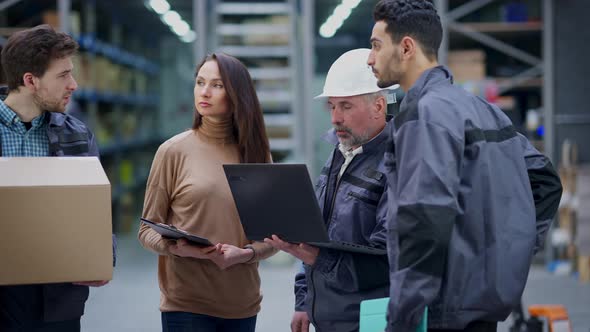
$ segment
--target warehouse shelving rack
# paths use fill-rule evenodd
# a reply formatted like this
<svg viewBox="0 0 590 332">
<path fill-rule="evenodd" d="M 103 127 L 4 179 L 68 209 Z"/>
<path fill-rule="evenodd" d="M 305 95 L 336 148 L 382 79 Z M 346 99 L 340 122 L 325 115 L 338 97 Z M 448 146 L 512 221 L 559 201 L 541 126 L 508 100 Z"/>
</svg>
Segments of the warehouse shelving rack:
<svg viewBox="0 0 590 332">
<path fill-rule="evenodd" d="M 311 97 L 308 86 L 303 82 L 311 82 L 313 73 L 313 34 L 312 30 L 313 1 L 280 0 L 272 1 L 210 1 L 211 8 L 207 8 L 204 1 L 194 0 L 195 26 L 201 26 L 195 46 L 199 58 L 204 55 L 202 51 L 203 47 L 235 56 L 246 64 L 256 86 L 257 93 L 263 109 L 265 122 L 272 152 L 275 161 L 287 160 L 312 161 L 311 115 L 307 114 L 311 111 Z M 205 35 L 211 36 L 209 40 L 204 40 Z M 211 33 L 206 34 L 207 27 Z"/>
<path fill-rule="evenodd" d="M 101 161 L 112 186 L 113 223 L 114 231 L 128 231 L 139 213 L 143 200 L 143 190 L 156 147 L 163 141 L 158 130 L 160 101 L 158 79 L 160 68 L 157 60 L 149 59 L 139 40 L 131 34 L 125 34 L 122 21 L 108 5 L 98 1 L 64 0 L 56 0 L 54 8 L 58 18 L 59 29 L 72 35 L 80 44 L 80 52 L 75 61 L 75 75 L 80 87 L 74 94 L 75 103 L 80 110 L 71 114 L 79 117 L 91 128 L 97 139 L 101 156 Z M 9 13 L 10 7 L 25 0 L 0 0 L 0 12 Z M 104 68 L 111 69 L 120 76 L 109 81 L 100 83 L 100 75 L 105 75 Z M 125 89 L 115 87 L 109 83 L 124 81 L 128 83 Z M 106 67 L 95 67 L 96 62 L 102 62 Z M 40 17 L 42 13 L 32 13 Z"/>
<path fill-rule="evenodd" d="M 536 142 L 537 147 L 547 152 L 552 158 L 554 129 L 552 119 L 553 84 L 552 65 L 553 60 L 552 37 L 552 19 L 551 15 L 553 0 L 519 1 L 519 5 L 527 6 L 528 11 L 534 12 L 535 20 L 502 21 L 493 17 L 499 14 L 489 15 L 489 11 L 498 11 L 500 6 L 516 2 L 504 0 L 435 0 L 442 20 L 444 33 L 439 58 L 442 63 L 447 63 L 449 52 L 460 47 L 485 48 L 487 54 L 495 54 L 497 58 L 502 56 L 515 66 L 513 73 L 504 77 L 494 75 L 486 79 L 496 83 L 497 95 L 518 95 L 517 107 L 507 112 L 518 125 L 524 121 L 526 108 L 542 108 L 545 121 L 543 128 L 543 141 Z M 530 97 L 533 102 L 526 101 Z M 539 137 L 530 137 L 534 140 Z"/>
</svg>

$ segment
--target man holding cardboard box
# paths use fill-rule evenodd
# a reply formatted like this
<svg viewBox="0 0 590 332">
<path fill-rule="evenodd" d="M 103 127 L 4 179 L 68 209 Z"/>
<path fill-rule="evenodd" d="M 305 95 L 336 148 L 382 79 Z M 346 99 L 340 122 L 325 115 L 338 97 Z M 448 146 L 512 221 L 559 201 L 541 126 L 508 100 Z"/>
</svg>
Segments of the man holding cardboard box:
<svg viewBox="0 0 590 332">
<path fill-rule="evenodd" d="M 54 31 L 51 27 L 44 25 L 15 33 L 9 38 L 2 51 L 2 65 L 8 87 L 0 90 L 0 157 L 98 156 L 98 149 L 92 133 L 83 123 L 63 113 L 77 85 L 72 75 L 72 58 L 78 47 L 77 43 L 68 35 Z M 4 248 L 1 256 L 0 285 L 0 331 L 80 331 L 80 320 L 89 291 L 88 286 L 100 287 L 109 281 L 75 282 L 58 282 L 80 280 L 75 277 L 63 276 L 49 281 L 41 271 L 35 280 L 23 274 L 20 280 L 15 279 L 13 271 L 34 264 L 34 260 L 24 262 L 13 258 L 22 252 L 30 249 L 22 242 L 23 248 L 12 246 L 15 252 L 9 252 Z M 110 250 L 111 224 L 102 222 L 110 217 L 110 187 L 97 158 L 52 158 L 47 160 L 15 158 L 2 160 L 0 179 L 5 188 L 17 188 L 32 178 L 25 169 L 33 163 L 45 163 L 59 169 L 60 165 L 73 162 L 85 164 L 64 179 L 81 179 L 89 176 L 87 170 L 97 170 L 98 180 L 90 186 L 103 188 L 97 195 L 95 190 L 90 195 L 101 202 L 96 210 L 104 210 L 106 194 L 108 200 L 106 213 L 102 213 L 99 235 L 94 233 L 95 229 L 84 229 L 86 220 L 67 220 L 69 224 L 78 223 L 76 234 L 65 223 L 54 227 L 70 233 L 72 237 L 101 236 L 101 250 L 97 255 L 104 266 L 105 256 L 110 269 L 105 275 L 112 274 Z M 2 234 L 10 236 L 13 227 L 18 224 L 20 216 L 31 215 L 29 210 L 47 209 L 48 202 L 31 207 L 28 198 L 26 204 L 3 217 L 0 224 L 7 229 Z M 55 199 L 55 205 L 71 203 L 70 210 L 81 209 L 65 195 Z M 27 227 L 40 233 L 43 228 L 37 225 L 52 221 L 52 216 L 48 216 Z M 31 253 L 30 258 L 39 257 L 54 249 L 50 246 Z M 72 216 L 68 210 L 53 206 L 59 216 Z M 72 252 L 88 250 L 84 242 L 78 247 L 69 248 Z M 1 199 L 10 201 L 13 191 L 5 190 Z M 95 263 L 96 257 L 85 256 L 90 269 Z M 21 167 L 6 175 L 13 163 L 21 163 Z M 38 236 L 41 241 L 46 241 L 51 234 L 36 235 L 32 232 L 31 237 Z M 52 173 L 53 169 L 43 169 L 43 175 Z M 44 187 L 51 187 L 51 178 Z M 72 259 L 81 258 L 73 252 Z M 9 206 L 2 205 L 3 209 L 10 210 Z M 21 223 L 30 222 L 30 217 Z M 104 256 L 106 241 L 108 246 Z M 49 262 L 57 265 L 61 262 Z M 41 174 L 40 168 L 35 173 Z M 88 204 L 96 204 L 94 200 Z M 10 242 L 10 238 L 2 242 Z"/>
</svg>

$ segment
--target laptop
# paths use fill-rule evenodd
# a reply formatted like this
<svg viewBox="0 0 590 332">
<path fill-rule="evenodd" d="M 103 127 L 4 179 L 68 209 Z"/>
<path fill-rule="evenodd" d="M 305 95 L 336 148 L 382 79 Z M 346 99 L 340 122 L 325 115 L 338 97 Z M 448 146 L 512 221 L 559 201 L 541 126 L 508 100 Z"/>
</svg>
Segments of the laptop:
<svg viewBox="0 0 590 332">
<path fill-rule="evenodd" d="M 179 229 L 171 225 L 160 223 L 153 222 L 144 218 L 140 218 L 142 222 L 154 230 L 158 233 L 164 238 L 177 240 L 183 238 L 187 240 L 192 244 L 203 246 L 211 246 L 213 245 L 208 239 L 200 237 Z"/>
<path fill-rule="evenodd" d="M 245 234 L 250 240 L 261 241 L 265 238 L 269 238 L 274 234 L 278 236 L 283 240 L 294 243 L 306 243 L 314 246 L 368 254 L 382 255 L 386 254 L 386 250 L 352 243 L 330 240 L 306 165 L 302 164 L 224 164 L 223 168 L 236 205 Z"/>
</svg>

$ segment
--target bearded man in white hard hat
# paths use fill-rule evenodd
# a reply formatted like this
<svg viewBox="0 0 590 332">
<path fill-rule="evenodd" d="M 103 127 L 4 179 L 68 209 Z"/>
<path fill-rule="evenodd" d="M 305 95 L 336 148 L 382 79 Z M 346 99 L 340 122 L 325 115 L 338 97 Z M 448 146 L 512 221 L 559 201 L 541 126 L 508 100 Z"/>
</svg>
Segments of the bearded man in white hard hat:
<svg viewBox="0 0 590 332">
<path fill-rule="evenodd" d="M 389 293 L 388 262 L 386 251 L 387 221 L 386 217 L 387 205 L 385 166 L 383 160 L 384 151 L 390 140 L 386 130 L 387 91 L 377 86 L 377 81 L 370 68 L 366 64 L 370 49 L 355 49 L 345 53 L 333 63 L 327 75 L 323 91 L 316 99 L 326 99 L 333 127 L 324 137 L 336 147 L 323 168 L 316 185 L 316 195 L 324 217 L 330 240 L 351 243 L 364 248 L 371 248 L 370 253 L 361 253 L 348 250 L 320 248 L 304 244 L 293 244 L 285 242 L 276 236 L 264 241 L 302 260 L 304 266 L 295 278 L 295 311 L 291 324 L 291 331 L 308 331 L 311 322 L 318 331 L 350 332 L 359 330 L 360 301 L 369 299 L 387 297 Z"/>
</svg>

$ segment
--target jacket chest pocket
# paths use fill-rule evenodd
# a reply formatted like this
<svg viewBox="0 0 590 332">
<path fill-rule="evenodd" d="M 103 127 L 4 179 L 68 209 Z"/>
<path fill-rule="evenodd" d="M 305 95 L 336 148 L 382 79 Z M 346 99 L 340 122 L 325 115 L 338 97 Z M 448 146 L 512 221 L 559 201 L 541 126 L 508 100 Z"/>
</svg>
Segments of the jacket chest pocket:
<svg viewBox="0 0 590 332">
<path fill-rule="evenodd" d="M 385 190 L 386 180 L 385 174 L 372 168 L 367 168 L 360 174 L 357 175 L 360 177 L 350 176 L 346 177 L 345 181 L 349 183 L 349 188 L 346 199 L 355 199 L 360 201 L 373 207 L 377 207 L 381 196 Z"/>
<path fill-rule="evenodd" d="M 57 136 L 59 140 L 56 147 L 57 149 L 62 151 L 63 155 L 70 156 L 85 156 L 89 154 L 88 133 L 61 133 Z"/>
<path fill-rule="evenodd" d="M 376 199 L 372 198 L 368 195 L 359 193 L 353 191 L 349 191 L 347 195 L 349 199 L 356 199 L 364 203 L 377 208 L 378 202 Z"/>
<path fill-rule="evenodd" d="M 324 197 L 327 183 L 327 177 L 323 175 L 320 175 L 315 185 L 315 191 L 316 197 L 319 201 L 320 200 Z"/>
<path fill-rule="evenodd" d="M 77 143 L 60 144 L 60 147 L 64 154 L 64 155 L 73 156 L 85 156 L 88 154 L 89 150 L 88 143 L 86 142 L 80 142 L 78 143 Z"/>
</svg>

